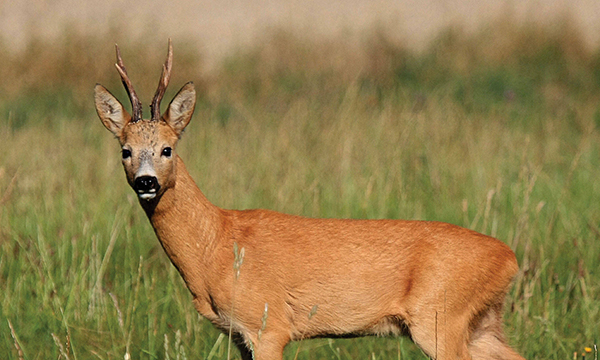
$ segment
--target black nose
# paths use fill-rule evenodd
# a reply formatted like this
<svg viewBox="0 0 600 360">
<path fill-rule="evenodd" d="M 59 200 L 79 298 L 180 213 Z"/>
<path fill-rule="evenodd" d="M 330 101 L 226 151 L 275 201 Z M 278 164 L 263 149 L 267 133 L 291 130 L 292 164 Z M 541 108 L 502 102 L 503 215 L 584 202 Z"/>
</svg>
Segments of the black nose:
<svg viewBox="0 0 600 360">
<path fill-rule="evenodd" d="M 136 192 L 140 193 L 144 193 L 155 192 L 159 189 L 159 185 L 156 177 L 152 176 L 142 176 L 135 179 L 134 188 Z"/>
</svg>

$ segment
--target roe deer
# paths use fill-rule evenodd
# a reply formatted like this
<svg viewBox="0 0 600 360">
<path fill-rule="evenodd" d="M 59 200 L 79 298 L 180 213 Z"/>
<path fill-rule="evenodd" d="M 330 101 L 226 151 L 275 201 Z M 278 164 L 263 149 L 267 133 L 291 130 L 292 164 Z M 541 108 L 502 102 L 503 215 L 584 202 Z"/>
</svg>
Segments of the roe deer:
<svg viewBox="0 0 600 360">
<path fill-rule="evenodd" d="M 194 111 L 196 96 L 192 82 L 184 85 L 161 116 L 160 103 L 169 81 L 172 62 L 172 47 L 169 39 L 168 54 L 151 108 L 151 120 L 142 120 L 142 107 L 129 78 L 117 47 L 117 68 L 132 104 L 132 114 L 105 88 L 98 84 L 95 88 L 95 105 L 100 120 L 118 139 L 122 148 L 122 161 L 128 182 L 136 193 L 164 250 L 181 275 L 193 297 L 193 303 L 198 312 L 224 332 L 232 331 L 243 359 L 269 360 L 282 358 L 284 348 L 289 341 L 315 337 L 345 337 L 371 335 L 407 335 L 432 359 L 524 359 L 507 345 L 503 335 L 502 312 L 504 299 L 518 267 L 514 253 L 501 241 L 458 226 L 440 222 L 385 220 L 313 219 L 265 210 L 224 210 L 210 203 L 194 182 L 176 151 L 176 146 Z"/>
</svg>

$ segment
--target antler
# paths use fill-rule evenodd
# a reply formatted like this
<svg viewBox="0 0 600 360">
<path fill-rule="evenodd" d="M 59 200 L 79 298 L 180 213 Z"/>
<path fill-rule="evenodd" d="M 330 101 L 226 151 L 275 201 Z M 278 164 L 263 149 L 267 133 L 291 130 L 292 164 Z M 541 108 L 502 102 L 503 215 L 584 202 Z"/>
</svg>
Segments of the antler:
<svg viewBox="0 0 600 360">
<path fill-rule="evenodd" d="M 140 101 L 127 74 L 126 69 L 122 60 L 119 47 L 115 43 L 116 50 L 117 62 L 115 65 L 122 79 L 122 81 L 126 89 L 132 105 L 132 118 L 131 122 L 136 122 L 142 120 L 142 106 Z"/>
<path fill-rule="evenodd" d="M 159 81 L 158 87 L 155 94 L 150 107 L 151 108 L 152 120 L 160 120 L 161 116 L 160 111 L 160 104 L 170 79 L 171 73 L 173 53 L 171 39 L 169 39 L 168 47 L 168 51 L 167 58 L 163 67 L 161 77 Z"/>
</svg>

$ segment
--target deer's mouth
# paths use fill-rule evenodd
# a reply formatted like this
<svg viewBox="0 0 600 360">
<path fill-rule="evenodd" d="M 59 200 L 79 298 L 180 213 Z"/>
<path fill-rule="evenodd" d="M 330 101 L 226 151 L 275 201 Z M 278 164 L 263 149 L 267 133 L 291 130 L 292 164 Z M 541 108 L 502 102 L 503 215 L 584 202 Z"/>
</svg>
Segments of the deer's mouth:
<svg viewBox="0 0 600 360">
<path fill-rule="evenodd" d="M 156 197 L 157 193 L 158 192 L 154 189 L 152 189 L 147 192 L 139 191 L 137 192 L 140 199 L 146 200 L 150 200 Z"/>
</svg>

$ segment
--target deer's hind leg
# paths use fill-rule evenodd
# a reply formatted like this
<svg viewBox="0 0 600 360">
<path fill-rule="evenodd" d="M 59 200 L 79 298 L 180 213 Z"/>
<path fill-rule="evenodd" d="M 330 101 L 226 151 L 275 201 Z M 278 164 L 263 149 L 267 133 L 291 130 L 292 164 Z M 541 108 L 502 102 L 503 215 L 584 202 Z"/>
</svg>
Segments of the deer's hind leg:
<svg viewBox="0 0 600 360">
<path fill-rule="evenodd" d="M 429 311 L 421 316 L 414 317 L 409 328 L 411 337 L 416 344 L 431 358 L 437 360 L 471 360 L 470 352 L 468 347 L 470 314 L 466 313 L 462 314 L 449 314 L 442 311 Z"/>
<path fill-rule="evenodd" d="M 470 338 L 468 347 L 473 360 L 524 360 L 524 358 L 520 355 L 507 344 L 504 335 L 502 323 L 502 305 L 498 304 L 488 308 L 479 316 L 473 320 L 473 330 Z"/>
</svg>

